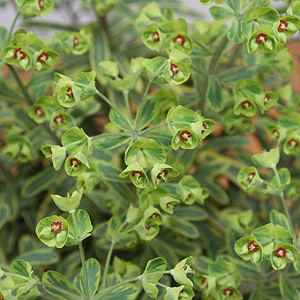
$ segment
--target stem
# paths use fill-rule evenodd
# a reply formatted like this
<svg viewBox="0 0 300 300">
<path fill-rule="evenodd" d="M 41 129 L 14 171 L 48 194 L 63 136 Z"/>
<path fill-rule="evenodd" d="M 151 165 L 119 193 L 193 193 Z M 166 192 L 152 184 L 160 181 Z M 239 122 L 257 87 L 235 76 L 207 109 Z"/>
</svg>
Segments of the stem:
<svg viewBox="0 0 300 300">
<path fill-rule="evenodd" d="M 81 260 L 84 276 L 84 278 L 85 282 L 84 287 L 86 298 L 88 300 L 90 299 L 89 288 L 88 274 L 87 270 L 87 266 L 86 262 L 83 248 L 82 243 L 83 242 L 80 242 L 79 247 L 80 254 Z"/>
<path fill-rule="evenodd" d="M 90 137 L 92 138 L 92 139 L 101 137 L 112 136 L 128 136 L 128 137 L 132 136 L 132 133 L 126 132 L 121 132 L 117 133 L 105 133 Z"/>
<path fill-rule="evenodd" d="M 103 276 L 103 280 L 101 286 L 101 288 L 104 288 L 106 283 L 106 279 L 107 275 L 110 262 L 113 250 L 116 243 L 114 240 L 112 240 L 108 253 L 106 260 Z"/>
<path fill-rule="evenodd" d="M 281 201 L 282 207 L 283 205 L 284 212 L 288 220 L 290 228 L 291 231 L 294 239 L 294 244 L 295 242 L 298 247 L 298 245 L 295 233 L 294 231 L 292 222 L 291 217 L 288 210 L 287 206 L 285 202 L 283 190 L 279 195 Z M 272 169 L 277 179 L 279 186 L 281 186 L 281 181 L 276 167 L 272 168 Z"/>
<path fill-rule="evenodd" d="M 122 111 L 120 111 L 118 107 L 112 102 L 104 95 L 98 90 L 96 90 L 96 94 L 101 97 L 104 101 L 116 111 L 123 120 L 125 122 L 134 130 L 135 130 L 135 129 L 132 123 L 129 122 L 123 115 Z"/>
<path fill-rule="evenodd" d="M 128 95 L 129 94 L 128 91 L 124 91 L 126 92 L 123 92 L 125 103 L 128 114 L 128 118 L 129 117 L 132 124 L 134 123 L 134 122 L 130 108 L 129 100 Z"/>
<path fill-rule="evenodd" d="M 218 63 L 222 53 L 226 46 L 228 41 L 227 35 L 226 33 L 218 46 L 215 51 L 213 55 L 209 66 L 205 77 L 199 92 L 200 96 L 202 100 L 200 104 L 200 108 L 203 114 L 205 113 L 206 105 L 206 94 L 208 86 L 209 80 L 209 76 L 215 73 Z"/>
<path fill-rule="evenodd" d="M 152 82 L 153 81 L 149 80 L 145 91 L 143 97 L 143 102 L 144 102 L 150 90 L 150 89 Z"/>
<path fill-rule="evenodd" d="M 210 49 L 200 42 L 195 40 L 194 41 L 197 45 L 205 50 L 211 54 L 213 54 L 213 53 Z"/>
<path fill-rule="evenodd" d="M 141 131 L 141 133 L 144 133 L 158 128 L 166 126 L 167 124 L 165 121 L 164 123 L 158 124 L 146 129 Z"/>
<path fill-rule="evenodd" d="M 150 280 L 147 280 L 147 282 L 153 283 L 164 288 L 165 289 L 169 287 L 159 282 L 154 281 Z"/>
<path fill-rule="evenodd" d="M 20 14 L 19 10 L 15 17 L 12 24 L 9 32 L 8 41 L 10 41 L 13 30 L 17 20 L 19 17 L 21 13 Z"/>
</svg>

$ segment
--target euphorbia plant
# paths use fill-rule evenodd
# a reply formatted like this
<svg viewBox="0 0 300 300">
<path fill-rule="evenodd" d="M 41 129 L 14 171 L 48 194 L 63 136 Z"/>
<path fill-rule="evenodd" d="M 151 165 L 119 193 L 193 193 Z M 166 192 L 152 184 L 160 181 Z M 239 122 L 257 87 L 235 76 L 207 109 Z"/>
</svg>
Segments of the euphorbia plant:
<svg viewBox="0 0 300 300">
<path fill-rule="evenodd" d="M 177 0 L 151 1 L 80 0 L 81 10 L 68 1 L 38 0 L 16 1 L 17 13 L 10 28 L 0 27 L 2 76 L 0 80 L 0 130 L 1 134 L 0 181 L 0 299 L 127 300 L 152 298 L 165 300 L 194 299 L 220 300 L 261 299 L 298 299 L 300 292 L 299 280 L 300 264 L 297 196 L 300 188 L 299 179 L 300 122 L 299 111 L 300 96 L 288 81 L 293 69 L 293 60 L 285 43 L 297 35 L 300 25 L 300 1 L 285 3 L 277 10 L 271 7 L 268 0 L 251 1 L 239 0 L 200 0 L 197 9 L 209 4 L 213 22 L 205 22 L 199 15 L 194 22 L 189 17 L 197 15 Z M 47 22 L 40 18 L 58 9 L 66 9 L 72 23 L 65 25 Z M 84 9 L 98 17 L 82 25 L 79 17 Z M 41 27 L 57 31 L 50 40 L 34 29 Z M 251 140 L 256 140 L 258 147 L 246 148 Z M 14 28 L 18 18 L 22 18 L 22 28 Z"/>
</svg>

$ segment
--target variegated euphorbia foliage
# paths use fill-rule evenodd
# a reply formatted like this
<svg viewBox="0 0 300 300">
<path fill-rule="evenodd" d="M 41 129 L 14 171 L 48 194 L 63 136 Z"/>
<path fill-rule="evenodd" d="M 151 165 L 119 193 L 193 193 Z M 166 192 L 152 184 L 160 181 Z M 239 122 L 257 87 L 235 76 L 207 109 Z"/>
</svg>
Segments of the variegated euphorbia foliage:
<svg viewBox="0 0 300 300">
<path fill-rule="evenodd" d="M 300 1 L 287 1 L 277 10 L 271 7 L 269 0 L 200 0 L 197 7 L 190 9 L 178 0 L 151 1 L 91 0 L 64 1 L 48 0 L 14 0 L 18 11 L 10 28 L 0 27 L 1 44 L 0 115 L 1 156 L 0 163 L 0 300 L 36 299 L 71 300 L 132 300 L 137 299 L 182 300 L 299 299 L 300 250 L 298 201 L 300 188 L 299 164 L 300 140 L 300 96 L 288 81 L 295 65 L 286 43 L 297 36 L 300 26 Z M 54 23 L 39 19 L 51 13 L 68 16 L 64 22 Z M 205 22 L 201 14 L 202 5 L 208 5 L 213 22 Z M 254 139 L 259 147 L 250 149 L 253 165 L 247 146 Z"/>
</svg>

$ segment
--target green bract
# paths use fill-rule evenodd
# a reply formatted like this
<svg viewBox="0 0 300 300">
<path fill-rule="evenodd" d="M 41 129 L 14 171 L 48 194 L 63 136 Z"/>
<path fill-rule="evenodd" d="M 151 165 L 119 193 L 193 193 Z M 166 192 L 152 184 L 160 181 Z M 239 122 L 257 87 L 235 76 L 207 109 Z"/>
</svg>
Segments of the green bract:
<svg viewBox="0 0 300 300">
<path fill-rule="evenodd" d="M 5 48 L 4 49 L 2 53 L 2 57 L 7 64 L 13 65 L 24 70 L 28 70 L 32 67 L 31 66 L 32 57 L 28 50 L 24 46 L 20 44 L 21 45 L 10 45 Z"/>
<path fill-rule="evenodd" d="M 194 43 L 190 37 L 184 33 L 180 32 L 177 32 L 168 37 L 168 38 L 166 41 L 166 48 L 167 52 L 171 52 L 173 49 L 177 49 L 187 54 L 189 54 L 193 51 L 194 47 Z"/>
<path fill-rule="evenodd" d="M 254 264 L 259 265 L 260 265 L 263 259 L 263 249 L 261 245 L 256 239 L 251 236 L 247 236 L 238 240 L 235 244 L 235 252 L 241 257 L 245 260 L 251 260 Z"/>
<path fill-rule="evenodd" d="M 134 185 L 140 188 L 144 188 L 148 186 L 149 183 L 147 175 L 141 165 L 137 163 L 135 163 L 128 165 L 128 166 L 119 176 L 119 177 L 124 178 L 128 176 Z"/>
<path fill-rule="evenodd" d="M 54 201 L 58 208 L 62 210 L 63 211 L 71 213 L 73 211 L 78 207 L 83 194 L 83 190 L 82 189 L 79 191 L 76 190 L 70 195 L 68 192 L 67 197 L 63 197 L 58 195 L 51 195 L 52 200 Z"/>
<path fill-rule="evenodd" d="M 276 22 L 274 23 L 273 27 L 273 31 L 275 36 L 279 42 L 283 44 L 286 43 L 288 37 L 296 33 L 299 29 L 300 25 L 300 21 L 298 17 L 290 15 L 286 15 L 281 18 Z"/>
<path fill-rule="evenodd" d="M 163 298 L 166 300 L 189 300 L 193 299 L 194 295 L 195 295 L 193 291 L 190 287 L 185 287 L 183 284 L 182 286 L 170 288 L 167 288 L 165 297 Z"/>
<path fill-rule="evenodd" d="M 240 170 L 238 176 L 238 180 L 244 190 L 250 193 L 254 192 L 255 190 L 261 186 L 262 182 L 257 170 L 255 167 L 249 167 Z"/>
<path fill-rule="evenodd" d="M 277 270 L 285 268 L 288 262 L 289 263 L 297 261 L 300 257 L 300 253 L 299 252 L 295 247 L 289 244 L 278 244 L 273 250 L 271 254 L 270 253 L 270 258 L 273 269 Z"/>
<path fill-rule="evenodd" d="M 252 156 L 252 160 L 258 165 L 262 167 L 269 168 L 275 168 L 279 161 L 280 156 L 279 147 L 272 149 L 269 151 L 265 151 L 262 153 Z"/>
<path fill-rule="evenodd" d="M 181 261 L 171 270 L 171 274 L 176 282 L 179 284 L 190 287 L 193 287 L 193 282 L 188 278 L 188 274 L 193 273 L 195 273 L 194 272 L 191 267 L 191 266 L 193 259 L 191 256 L 187 258 L 186 258 Z"/>
<path fill-rule="evenodd" d="M 179 172 L 177 170 L 170 166 L 166 164 L 155 164 L 152 169 L 151 172 L 151 178 L 154 186 L 157 187 L 157 186 L 162 179 L 166 182 L 167 182 L 169 178 L 173 178 L 178 176 L 179 174 Z"/>
<path fill-rule="evenodd" d="M 54 65 L 58 62 L 59 58 L 58 54 L 53 50 L 44 48 L 38 52 L 35 53 L 33 57 L 33 63 L 34 69 L 35 71 L 39 71 L 46 67 L 50 67 Z"/>
<path fill-rule="evenodd" d="M 39 221 L 36 227 L 36 233 L 39 239 L 45 244 L 49 247 L 53 247 L 62 248 L 65 244 L 67 240 L 69 232 L 69 228 L 68 223 L 63 217 L 54 215 L 55 216 L 47 217 Z"/>
<path fill-rule="evenodd" d="M 18 137 L 10 139 L 9 139 L 6 146 L 4 150 L 4 154 L 7 155 L 8 158 L 12 160 L 17 159 L 22 163 L 24 163 L 32 159 L 32 147 L 31 145 L 26 138 L 22 137 Z"/>
<path fill-rule="evenodd" d="M 249 40 L 248 41 L 247 46 L 248 52 L 252 54 L 257 54 L 260 48 L 263 52 L 272 52 L 276 49 L 277 45 L 276 39 L 270 34 L 268 32 L 262 31 L 258 31 L 254 33 L 253 33 Z"/>
<path fill-rule="evenodd" d="M 180 200 L 174 198 L 169 196 L 165 196 L 160 198 L 160 207 L 166 212 L 171 214 L 173 213 L 174 205 L 179 204 L 180 202 Z"/>
<path fill-rule="evenodd" d="M 38 16 L 42 17 L 45 16 L 51 12 L 54 7 L 54 1 L 52 0 L 15 0 L 16 3 L 20 11 L 23 15 L 27 17 Z"/>
<path fill-rule="evenodd" d="M 149 27 L 151 28 L 147 28 L 142 34 L 142 40 L 143 42 L 149 49 L 158 51 L 158 52 L 162 50 L 163 46 L 164 46 L 165 36 L 163 33 L 161 33 L 157 27 Z"/>
<path fill-rule="evenodd" d="M 85 155 L 82 153 L 78 153 L 75 155 L 68 156 L 66 160 L 65 161 L 65 165 L 64 165 L 66 173 L 71 176 L 78 176 L 85 172 L 88 167 L 89 169 L 89 164 L 87 159 Z"/>
</svg>

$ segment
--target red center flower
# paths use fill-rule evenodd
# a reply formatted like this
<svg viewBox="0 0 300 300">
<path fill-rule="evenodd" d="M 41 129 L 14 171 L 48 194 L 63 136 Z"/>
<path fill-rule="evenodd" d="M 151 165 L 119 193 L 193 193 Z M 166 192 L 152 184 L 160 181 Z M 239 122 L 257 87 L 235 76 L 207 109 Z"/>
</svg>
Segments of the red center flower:
<svg viewBox="0 0 300 300">
<path fill-rule="evenodd" d="M 161 179 L 162 174 L 164 176 L 165 176 L 169 173 L 168 170 L 164 169 L 162 172 L 158 173 L 157 177 L 155 178 Z"/>
<path fill-rule="evenodd" d="M 160 40 L 159 33 L 156 31 L 152 33 L 152 37 L 154 42 L 159 42 Z"/>
<path fill-rule="evenodd" d="M 19 55 L 18 57 L 19 52 L 21 55 L 19 59 L 22 60 L 26 58 L 27 56 L 25 52 L 20 49 L 22 48 L 19 48 L 15 50 L 14 54 L 14 58 L 17 59 L 18 59 Z"/>
<path fill-rule="evenodd" d="M 251 108 L 252 105 L 251 104 L 247 99 L 246 101 L 242 102 L 241 106 L 243 109 L 247 109 Z"/>
<path fill-rule="evenodd" d="M 280 257 L 282 258 L 286 256 L 287 250 L 284 248 L 281 247 L 279 248 L 275 251 L 275 256 Z"/>
<path fill-rule="evenodd" d="M 151 218 L 156 218 L 160 215 L 158 213 L 154 213 L 148 218 L 153 219 Z"/>
<path fill-rule="evenodd" d="M 149 230 L 150 229 L 150 225 L 148 224 L 145 225 L 146 230 Z"/>
<path fill-rule="evenodd" d="M 292 148 L 297 148 L 299 144 L 295 139 L 292 139 L 288 141 L 288 145 Z"/>
<path fill-rule="evenodd" d="M 288 23 L 286 21 L 280 20 L 280 23 L 278 27 L 278 31 L 281 32 L 287 31 Z M 284 26 L 286 28 L 281 28 Z"/>
<path fill-rule="evenodd" d="M 38 3 L 41 10 L 44 8 L 44 4 L 43 0 L 39 0 Z"/>
<path fill-rule="evenodd" d="M 40 117 L 44 116 L 44 112 L 41 107 L 37 107 L 34 111 L 34 113 Z"/>
<path fill-rule="evenodd" d="M 233 290 L 229 288 L 228 288 L 223 291 L 223 295 L 228 296 L 232 296 L 233 294 Z"/>
<path fill-rule="evenodd" d="M 250 242 L 249 242 L 247 246 L 248 246 L 248 250 L 249 252 L 253 252 L 253 253 L 257 251 L 259 249 L 258 245 L 254 244 L 254 240 Z"/>
<path fill-rule="evenodd" d="M 192 137 L 192 134 L 187 130 L 185 130 L 181 132 L 179 138 L 180 136 L 180 140 L 183 142 L 189 140 L 187 139 Z"/>
<path fill-rule="evenodd" d="M 255 172 L 250 173 L 248 175 L 248 179 L 249 183 L 251 183 L 255 175 Z"/>
<path fill-rule="evenodd" d="M 201 282 L 205 288 L 208 288 L 208 283 L 206 278 L 203 278 Z"/>
<path fill-rule="evenodd" d="M 256 42 L 260 45 L 261 45 L 262 41 L 263 38 L 265 42 L 266 41 L 268 40 L 268 36 L 265 34 L 261 33 L 259 34 L 258 34 L 256 38 Z"/>
<path fill-rule="evenodd" d="M 73 98 L 74 98 L 74 95 L 71 87 L 69 87 L 66 91 L 66 95 L 70 98 L 68 99 Z"/>
<path fill-rule="evenodd" d="M 55 117 L 54 120 L 54 121 L 56 124 L 61 123 L 64 121 L 64 117 L 61 115 L 59 115 Z"/>
<path fill-rule="evenodd" d="M 172 75 L 176 75 L 179 71 L 179 69 L 177 65 L 173 64 L 172 63 L 170 68 L 172 70 L 170 71 L 174 74 Z"/>
<path fill-rule="evenodd" d="M 54 227 L 50 230 L 53 232 L 54 230 L 55 234 L 58 234 L 62 229 L 62 222 L 58 221 L 59 222 L 53 222 L 51 225 L 51 227 Z"/>
<path fill-rule="evenodd" d="M 75 158 L 71 158 L 70 161 L 70 165 L 73 166 L 74 164 L 74 167 L 79 168 L 77 167 L 82 165 L 79 160 Z"/>
<path fill-rule="evenodd" d="M 185 38 L 181 35 L 177 35 L 173 40 L 174 43 L 180 42 L 181 46 L 183 46 L 185 41 Z"/>
<path fill-rule="evenodd" d="M 132 177 L 135 177 L 136 174 L 140 175 L 137 177 L 140 178 L 144 177 L 144 173 L 140 171 L 133 171 L 131 174 Z"/>
<path fill-rule="evenodd" d="M 75 47 L 79 45 L 79 41 L 77 37 L 74 37 L 73 40 L 73 46 Z"/>
<path fill-rule="evenodd" d="M 42 52 L 42 54 L 38 57 L 37 61 L 38 59 L 38 62 L 42 63 L 46 60 L 48 60 L 49 56 L 46 52 Z"/>
</svg>

